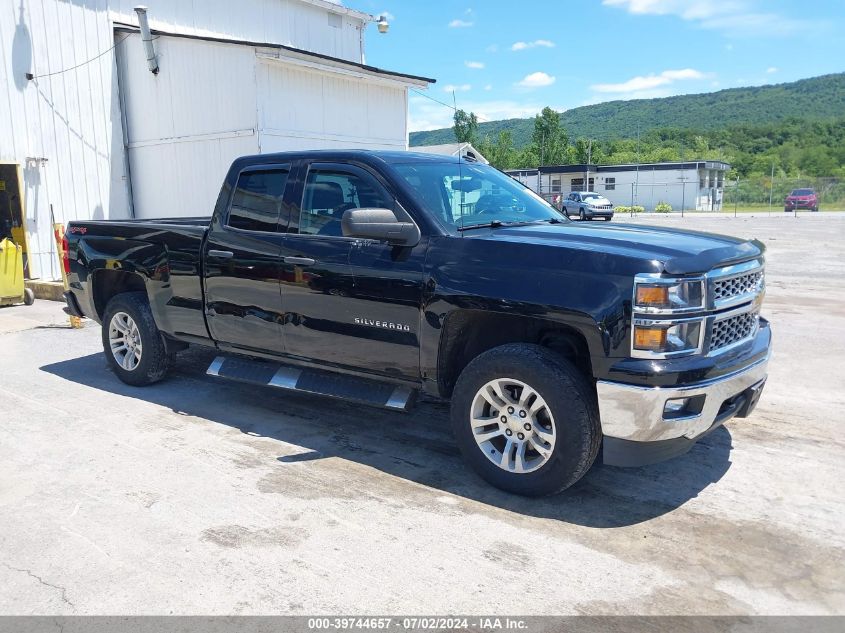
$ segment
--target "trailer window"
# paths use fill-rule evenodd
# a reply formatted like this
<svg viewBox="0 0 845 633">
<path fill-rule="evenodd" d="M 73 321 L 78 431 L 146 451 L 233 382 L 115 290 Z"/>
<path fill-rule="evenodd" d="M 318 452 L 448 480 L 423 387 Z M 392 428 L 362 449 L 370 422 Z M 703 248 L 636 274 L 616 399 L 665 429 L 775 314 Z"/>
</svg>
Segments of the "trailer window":
<svg viewBox="0 0 845 633">
<path fill-rule="evenodd" d="M 264 170 L 248 171 L 240 174 L 233 196 L 227 222 L 228 227 L 243 230 L 269 232 L 277 232 L 282 200 L 289 174 L 287 167 Z"/>
</svg>

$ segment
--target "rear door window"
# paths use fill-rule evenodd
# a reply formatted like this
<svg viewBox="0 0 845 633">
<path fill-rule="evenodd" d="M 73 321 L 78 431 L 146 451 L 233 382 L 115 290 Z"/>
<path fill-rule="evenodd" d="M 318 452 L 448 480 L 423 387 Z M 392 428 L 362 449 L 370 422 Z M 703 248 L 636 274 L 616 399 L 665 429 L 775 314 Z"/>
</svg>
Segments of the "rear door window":
<svg viewBox="0 0 845 633">
<path fill-rule="evenodd" d="M 279 220 L 285 188 L 287 184 L 290 171 L 288 166 L 267 169 L 243 171 L 240 175 L 233 195 L 226 226 L 240 230 L 266 232 L 277 232 L 279 228 Z"/>
</svg>

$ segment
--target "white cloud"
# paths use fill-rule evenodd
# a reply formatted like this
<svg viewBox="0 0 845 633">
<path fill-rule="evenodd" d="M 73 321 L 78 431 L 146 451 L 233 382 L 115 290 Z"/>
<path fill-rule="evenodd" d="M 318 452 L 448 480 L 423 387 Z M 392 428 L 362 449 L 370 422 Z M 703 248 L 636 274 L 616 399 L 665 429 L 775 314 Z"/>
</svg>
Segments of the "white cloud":
<svg viewBox="0 0 845 633">
<path fill-rule="evenodd" d="M 382 11 L 375 14 L 377 16 L 383 16 L 386 20 L 390 22 L 394 22 L 395 20 L 395 16 L 391 13 L 388 11 Z"/>
<path fill-rule="evenodd" d="M 467 68 L 474 69 L 482 69 L 486 66 L 483 62 L 473 61 L 465 61 L 464 63 Z"/>
<path fill-rule="evenodd" d="M 649 15 L 672 16 L 692 22 L 705 29 L 717 30 L 727 34 L 738 35 L 765 36 L 772 37 L 805 30 L 813 26 L 820 26 L 821 22 L 795 18 L 758 10 L 757 5 L 762 4 L 762 0 L 603 0 L 604 5 L 623 9 L 634 15 Z"/>
<path fill-rule="evenodd" d="M 605 83 L 592 85 L 591 89 L 596 92 L 603 93 L 631 93 L 652 90 L 661 86 L 665 86 L 679 80 L 687 80 L 702 79 L 707 76 L 700 71 L 688 68 L 677 70 L 666 70 L 657 75 L 653 74 L 646 76 L 636 76 L 624 82 L 618 83 Z"/>
<path fill-rule="evenodd" d="M 448 23 L 448 28 L 466 28 L 474 26 L 474 22 L 460 19 L 455 19 Z"/>
<path fill-rule="evenodd" d="M 540 112 L 547 103 L 527 103 L 523 101 L 498 100 L 486 101 L 462 101 L 458 98 L 458 107 L 468 112 L 475 112 L 481 122 L 505 119 L 531 117 Z M 410 98 L 409 103 L 409 129 L 413 131 L 430 130 L 451 127 L 453 123 L 453 113 L 452 109 L 436 103 L 425 97 L 417 95 Z M 554 108 L 560 112 L 564 108 Z"/>
<path fill-rule="evenodd" d="M 529 42 L 517 41 L 511 47 L 511 51 L 518 51 L 540 47 L 551 48 L 555 47 L 555 43 L 549 40 L 540 39 Z"/>
<path fill-rule="evenodd" d="M 465 92 L 471 90 L 472 86 L 469 84 L 462 84 L 458 85 L 448 84 L 443 86 L 443 90 L 448 93 L 457 92 Z"/>
<path fill-rule="evenodd" d="M 494 53 L 498 52 L 498 48 L 499 48 L 497 44 L 492 44 L 488 46 L 487 46 L 485 50 L 486 52 L 490 53 Z"/>
<path fill-rule="evenodd" d="M 516 85 L 523 88 L 533 88 L 551 86 L 555 81 L 555 77 L 551 76 L 544 72 L 535 72 L 527 75 L 520 81 Z"/>
<path fill-rule="evenodd" d="M 491 91 L 493 87 L 492 84 L 488 84 L 484 86 L 484 90 L 487 91 Z"/>
<path fill-rule="evenodd" d="M 768 68 L 767 67 L 766 73 L 769 74 L 773 74 L 778 72 L 779 70 L 779 68 L 773 66 Z"/>
</svg>

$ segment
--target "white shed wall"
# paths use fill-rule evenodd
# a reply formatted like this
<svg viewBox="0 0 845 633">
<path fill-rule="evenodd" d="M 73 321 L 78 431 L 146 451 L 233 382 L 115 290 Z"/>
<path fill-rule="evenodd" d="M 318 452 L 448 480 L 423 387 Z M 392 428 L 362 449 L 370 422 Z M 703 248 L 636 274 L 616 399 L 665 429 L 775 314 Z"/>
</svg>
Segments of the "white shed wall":
<svg viewBox="0 0 845 633">
<path fill-rule="evenodd" d="M 129 213 L 123 169 L 123 147 L 116 87 L 114 57 L 107 54 L 74 70 L 28 81 L 25 77 L 27 71 L 37 75 L 64 70 L 87 61 L 110 48 L 113 42 L 106 0 L 47 1 L 9 0 L 0 3 L 0 89 L 6 93 L 0 97 L 0 160 L 21 163 L 24 177 L 24 203 L 31 277 L 53 279 L 61 275 L 52 233 L 50 207 L 52 202 L 56 223 L 75 219 L 124 218 Z"/>
<path fill-rule="evenodd" d="M 154 40 L 162 61 L 159 76 L 148 72 L 139 34 L 131 34 L 118 49 L 121 91 L 127 121 L 129 156 L 135 217 L 144 218 L 211 215 L 224 176 L 233 159 L 246 154 L 329 148 L 407 149 L 406 86 L 389 79 L 357 76 L 341 68 L 303 66 L 300 59 L 265 59 L 267 48 L 166 36 Z"/>
<path fill-rule="evenodd" d="M 347 76 L 340 72 L 307 70 L 278 61 L 258 61 L 255 47 L 164 36 L 155 40 L 162 72 L 155 78 L 147 69 L 138 35 L 114 34 L 114 22 L 136 24 L 133 0 L 2 0 L 0 12 L 0 161 L 21 164 L 30 277 L 58 279 L 60 270 L 52 232 L 51 203 L 56 223 L 79 219 L 120 219 L 130 217 L 133 199 L 137 217 L 210 214 L 229 161 L 242 154 L 291 149 L 341 147 L 406 148 L 407 91 L 402 82 Z M 339 6 L 287 0 L 146 0 L 152 27 L 202 35 L 286 45 L 355 62 L 363 62 L 363 32 L 366 16 Z M 129 157 L 124 147 L 123 119 L 127 124 Z M 26 80 L 25 73 L 53 75 Z M 135 186 L 130 197 L 129 163 Z"/>
<path fill-rule="evenodd" d="M 329 17 L 329 10 L 298 0 L 145 0 L 151 28 L 205 36 L 215 36 L 254 42 L 280 44 L 360 63 L 364 56 L 362 30 L 366 25 L 361 19 L 344 13 L 334 13 L 334 18 Z M 137 25 L 137 19 L 133 9 L 139 2 L 135 0 L 111 0 L 110 4 L 115 21 Z M 346 12 L 342 6 L 335 6 L 337 12 Z"/>
</svg>

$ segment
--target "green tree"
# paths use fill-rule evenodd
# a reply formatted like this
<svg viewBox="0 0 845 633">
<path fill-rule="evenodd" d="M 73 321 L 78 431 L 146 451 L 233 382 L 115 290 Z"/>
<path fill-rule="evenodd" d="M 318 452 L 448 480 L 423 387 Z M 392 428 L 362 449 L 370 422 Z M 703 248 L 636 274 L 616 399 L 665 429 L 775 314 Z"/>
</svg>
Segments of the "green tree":
<svg viewBox="0 0 845 633">
<path fill-rule="evenodd" d="M 562 164 L 566 161 L 569 144 L 569 138 L 567 132 L 561 125 L 559 113 L 546 106 L 534 119 L 534 127 L 532 137 L 532 147 L 535 153 L 539 158 L 541 164 L 551 165 L 556 164 Z"/>
<path fill-rule="evenodd" d="M 497 139 L 495 143 L 491 142 L 487 136 L 479 145 L 479 149 L 483 155 L 487 158 L 491 165 L 502 170 L 509 169 L 517 166 L 517 153 L 514 147 L 513 140 L 511 133 L 505 130 L 499 132 Z"/>
<path fill-rule="evenodd" d="M 477 142 L 478 128 L 478 120 L 476 114 L 471 112 L 469 113 L 461 109 L 457 109 L 453 118 L 454 123 L 453 127 L 454 135 L 457 141 L 462 143 L 466 142 L 474 144 Z"/>
</svg>

